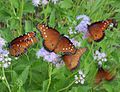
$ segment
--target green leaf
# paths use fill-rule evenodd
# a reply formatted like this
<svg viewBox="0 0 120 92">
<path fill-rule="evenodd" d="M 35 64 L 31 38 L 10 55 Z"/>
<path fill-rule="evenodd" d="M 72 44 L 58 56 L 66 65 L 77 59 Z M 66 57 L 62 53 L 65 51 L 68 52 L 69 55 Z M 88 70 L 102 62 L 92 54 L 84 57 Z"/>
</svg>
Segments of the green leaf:
<svg viewBox="0 0 120 92">
<path fill-rule="evenodd" d="M 113 92 L 113 86 L 108 84 L 103 84 L 103 86 L 107 92 Z"/>
<path fill-rule="evenodd" d="M 50 27 L 54 27 L 55 25 L 55 9 L 53 9 L 53 11 L 51 13 L 49 21 L 49 25 Z"/>
<path fill-rule="evenodd" d="M 23 8 L 24 13 L 34 13 L 34 7 L 31 2 L 26 2 L 24 5 L 24 10 Z"/>
<path fill-rule="evenodd" d="M 83 85 L 76 87 L 72 87 L 72 89 L 68 92 L 89 92 L 90 87 L 88 86 L 84 86 Z"/>
<path fill-rule="evenodd" d="M 67 9 L 72 7 L 73 2 L 71 1 L 73 0 L 63 0 L 65 1 L 61 1 L 59 4 L 60 7 L 63 8 Z"/>
<path fill-rule="evenodd" d="M 10 0 L 11 3 L 13 7 L 18 9 L 19 7 L 19 1 L 17 0 Z"/>
<path fill-rule="evenodd" d="M 44 80 L 46 81 L 43 81 L 43 92 L 46 92 L 47 87 L 48 83 L 48 80 Z"/>
<path fill-rule="evenodd" d="M 23 83 L 24 85 L 28 77 L 29 70 L 29 66 L 27 66 L 18 78 L 17 81 L 20 87 L 21 85 L 22 87 Z"/>
<path fill-rule="evenodd" d="M 33 30 L 33 26 L 31 21 L 30 20 L 26 20 L 25 23 L 25 32 L 29 32 Z"/>
</svg>

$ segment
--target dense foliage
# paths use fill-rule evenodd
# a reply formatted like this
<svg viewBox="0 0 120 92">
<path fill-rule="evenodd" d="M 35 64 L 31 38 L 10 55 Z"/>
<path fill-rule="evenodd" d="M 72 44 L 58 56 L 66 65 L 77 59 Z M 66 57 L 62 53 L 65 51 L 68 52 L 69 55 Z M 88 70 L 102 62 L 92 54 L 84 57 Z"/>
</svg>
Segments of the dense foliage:
<svg viewBox="0 0 120 92">
<path fill-rule="evenodd" d="M 37 31 L 37 36 L 39 38 L 39 42 L 31 47 L 26 53 L 20 56 L 16 60 L 14 57 L 10 56 L 12 59 L 11 64 L 8 68 L 0 67 L 0 76 L 2 76 L 5 78 L 0 80 L 0 92 L 61 92 L 59 91 L 66 92 L 118 92 L 120 88 L 120 33 L 119 26 L 120 20 L 120 9 L 119 4 L 120 6 L 120 0 L 60 0 L 56 2 L 56 4 L 49 1 L 49 3 L 45 5 L 41 4 L 37 6 L 33 5 L 31 0 L 0 0 L 0 33 L 1 37 L 5 39 L 9 43 L 13 39 L 25 33 L 32 31 Z M 51 27 L 55 28 L 62 34 L 68 35 L 72 38 L 73 37 L 81 43 L 81 47 L 87 47 L 88 51 L 84 54 L 80 60 L 80 65 L 77 69 L 72 72 L 68 70 L 65 66 L 58 68 L 49 62 L 45 62 L 42 57 L 38 59 L 36 53 L 39 49 L 43 47 L 42 44 L 42 39 L 40 34 L 36 28 L 36 23 L 43 23 L 48 25 Z M 106 35 L 102 41 L 98 43 L 94 42 L 93 44 L 89 44 L 85 39 L 83 40 L 81 34 L 73 35 L 75 34 L 69 35 L 68 31 L 70 27 L 75 31 L 75 27 L 79 24 L 80 21 L 76 20 L 76 16 L 83 14 L 89 16 L 92 22 L 103 20 L 109 18 L 115 18 L 118 22 L 118 28 L 113 30 L 114 31 L 109 31 L 109 29 L 105 31 Z M 97 85 L 94 83 L 95 77 L 97 70 L 97 64 L 94 59 L 93 53 L 101 47 L 101 52 L 105 52 L 107 56 L 107 62 L 103 63 L 103 68 L 110 70 L 116 74 L 115 78 L 111 81 L 103 81 Z M 77 74 L 80 69 L 84 71 L 85 75 L 85 84 L 75 84 L 74 76 Z M 4 48 L 8 49 L 7 46 Z"/>
</svg>

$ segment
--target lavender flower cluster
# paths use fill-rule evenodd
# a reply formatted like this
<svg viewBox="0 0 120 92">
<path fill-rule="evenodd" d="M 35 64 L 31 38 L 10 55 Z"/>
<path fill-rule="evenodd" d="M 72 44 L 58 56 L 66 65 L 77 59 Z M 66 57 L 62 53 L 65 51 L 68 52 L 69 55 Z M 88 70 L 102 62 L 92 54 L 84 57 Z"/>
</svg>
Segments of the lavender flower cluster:
<svg viewBox="0 0 120 92">
<path fill-rule="evenodd" d="M 9 58 L 9 57 L 8 54 L 9 56 L 9 51 L 5 50 L 4 48 L 6 41 L 2 38 L 0 38 L 0 67 L 8 68 L 11 63 L 10 60 L 11 62 L 11 58 Z"/>
<path fill-rule="evenodd" d="M 78 19 L 76 20 L 82 19 L 82 20 L 75 28 L 76 31 L 80 33 L 81 31 L 83 34 L 83 39 L 87 37 L 88 30 L 88 26 L 90 23 L 90 18 L 88 16 L 84 15 L 79 15 L 79 17 L 78 15 L 76 19 Z"/>
</svg>

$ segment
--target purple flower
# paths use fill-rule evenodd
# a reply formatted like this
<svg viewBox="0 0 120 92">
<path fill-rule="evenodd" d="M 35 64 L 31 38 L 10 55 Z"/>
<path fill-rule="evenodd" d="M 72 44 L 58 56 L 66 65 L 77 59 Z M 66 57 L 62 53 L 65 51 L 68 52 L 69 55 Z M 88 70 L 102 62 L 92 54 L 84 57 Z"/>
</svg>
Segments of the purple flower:
<svg viewBox="0 0 120 92">
<path fill-rule="evenodd" d="M 76 19 L 78 20 L 82 18 L 82 21 L 77 25 L 75 29 L 78 31 L 76 32 L 80 32 L 84 33 L 83 38 L 86 38 L 88 31 L 88 26 L 90 23 L 90 18 L 88 16 L 84 15 L 79 15 L 79 17 L 78 15 Z"/>
<path fill-rule="evenodd" d="M 41 48 L 36 54 L 37 58 L 43 57 L 44 60 L 48 62 L 53 62 L 51 63 L 55 64 L 60 61 L 61 61 L 61 56 L 56 54 L 53 52 L 49 52 L 43 48 Z"/>
</svg>

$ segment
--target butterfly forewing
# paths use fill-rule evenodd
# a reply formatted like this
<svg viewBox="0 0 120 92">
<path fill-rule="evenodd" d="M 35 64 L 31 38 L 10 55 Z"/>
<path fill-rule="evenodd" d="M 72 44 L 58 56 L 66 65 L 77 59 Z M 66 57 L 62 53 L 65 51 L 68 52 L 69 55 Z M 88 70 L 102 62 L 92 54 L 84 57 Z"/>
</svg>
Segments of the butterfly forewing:
<svg viewBox="0 0 120 92">
<path fill-rule="evenodd" d="M 99 42 L 100 41 L 104 38 L 105 35 L 104 32 L 112 22 L 114 26 L 115 25 L 116 27 L 116 25 L 113 19 L 108 19 L 108 20 L 96 22 L 91 24 L 91 25 L 88 26 L 88 30 L 90 35 L 89 37 L 95 41 Z"/>
<path fill-rule="evenodd" d="M 18 43 L 26 40 L 29 38 L 35 37 L 36 36 L 36 32 L 27 32 L 29 33 L 22 35 L 24 36 L 20 36 L 16 38 L 13 40 L 12 41 L 9 45 L 10 45 L 14 44 L 18 42 Z"/>
<path fill-rule="evenodd" d="M 76 50 L 76 49 L 73 44 L 67 37 L 63 36 L 62 35 L 54 51 L 56 53 L 65 53 L 70 54 L 68 53 L 72 54 L 70 53 L 74 54 Z"/>
<path fill-rule="evenodd" d="M 80 58 L 87 49 L 88 48 L 80 48 L 79 50 L 78 48 L 75 54 L 68 55 L 68 53 L 66 56 L 66 53 L 63 57 L 63 61 L 65 62 L 65 64 L 69 70 L 72 70 L 76 68 L 79 64 L 79 60 Z"/>
<path fill-rule="evenodd" d="M 52 51 L 54 50 L 58 42 L 60 37 L 60 33 L 56 30 L 51 28 L 49 28 L 46 26 L 42 24 L 38 24 L 37 27 L 37 28 L 40 32 L 44 40 L 43 44 L 47 50 Z"/>
</svg>

